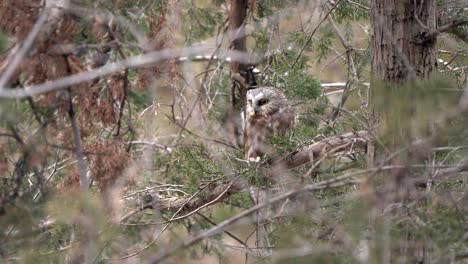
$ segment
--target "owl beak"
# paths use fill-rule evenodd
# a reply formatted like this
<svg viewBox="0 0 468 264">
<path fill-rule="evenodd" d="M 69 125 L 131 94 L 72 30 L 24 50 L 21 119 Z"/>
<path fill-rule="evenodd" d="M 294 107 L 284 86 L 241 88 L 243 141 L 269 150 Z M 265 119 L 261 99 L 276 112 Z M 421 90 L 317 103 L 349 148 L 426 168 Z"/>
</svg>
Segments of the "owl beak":
<svg viewBox="0 0 468 264">
<path fill-rule="evenodd" d="M 249 111 L 247 115 L 250 117 L 259 117 L 261 114 L 261 109 L 257 109 L 257 108 L 252 111 Z"/>
</svg>

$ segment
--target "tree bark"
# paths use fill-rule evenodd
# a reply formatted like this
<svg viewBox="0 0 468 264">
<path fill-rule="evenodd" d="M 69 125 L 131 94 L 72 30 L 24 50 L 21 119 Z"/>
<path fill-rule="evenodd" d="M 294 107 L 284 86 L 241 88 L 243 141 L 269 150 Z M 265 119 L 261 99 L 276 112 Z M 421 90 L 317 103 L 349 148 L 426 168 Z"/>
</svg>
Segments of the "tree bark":
<svg viewBox="0 0 468 264">
<path fill-rule="evenodd" d="M 229 26 L 229 36 L 231 43 L 231 49 L 235 51 L 246 52 L 245 21 L 247 17 L 248 0 L 231 0 L 230 3 Z M 233 77 L 231 84 L 231 92 L 230 96 L 231 100 L 231 106 L 227 109 L 228 113 L 227 125 L 229 133 L 233 135 L 232 141 L 238 146 L 242 146 L 245 141 L 245 136 L 242 131 L 242 122 L 240 116 L 236 113 L 236 109 L 239 104 L 244 105 L 246 100 L 247 85 L 241 85 L 237 79 Z M 231 77 L 237 76 L 242 78 L 241 82 L 247 81 L 240 74 L 246 70 L 247 66 L 236 61 L 231 61 Z M 236 88 L 239 90 L 240 102 L 237 102 L 236 92 Z"/>
<path fill-rule="evenodd" d="M 428 36 L 436 30 L 436 0 L 372 0 L 371 5 L 371 23 L 373 31 L 372 39 L 371 43 L 373 52 L 372 61 L 372 65 L 373 77 L 395 84 L 400 84 L 408 80 L 419 78 L 427 79 L 437 69 L 436 52 L 436 39 Z"/>
<path fill-rule="evenodd" d="M 373 130 L 373 134 L 379 134 L 380 125 L 385 123 L 386 116 L 374 110 L 374 97 L 384 96 L 376 91 L 377 87 L 388 89 L 422 79 L 429 79 L 437 69 L 436 51 L 436 40 L 438 32 L 436 30 L 436 0 L 371 0 L 371 24 L 373 32 L 371 41 L 372 57 L 372 75 L 371 108 L 369 122 L 369 127 Z M 400 169 L 382 175 L 384 183 L 379 183 L 383 188 L 375 188 L 377 197 L 379 197 L 379 210 L 383 210 L 390 204 L 405 201 L 416 191 L 410 183 L 411 175 L 411 170 L 405 169 Z M 378 165 L 382 166 L 384 161 L 395 165 L 406 164 L 411 161 L 426 159 L 424 150 L 408 150 L 408 156 L 396 155 L 388 161 L 390 153 L 394 153 L 402 147 L 401 135 L 414 136 L 410 128 L 403 126 L 397 128 L 404 133 L 398 134 L 385 135 L 390 141 L 388 148 L 392 151 L 386 153 L 382 150 L 383 146 L 368 145 L 368 163 L 370 167 Z M 393 257 L 392 249 L 389 245 L 382 256 L 381 263 L 391 263 L 395 261 Z M 399 118 L 411 118 L 411 110 L 407 112 Z M 412 262 L 418 262 L 418 253 L 411 257 Z M 383 87 L 375 81 L 382 81 L 388 85 Z M 414 101 L 411 106 L 417 107 L 418 102 Z M 423 249 L 427 246 L 423 242 Z M 412 89 L 406 86 L 405 89 Z"/>
<path fill-rule="evenodd" d="M 231 0 L 231 6 L 229 20 L 229 27 L 231 43 L 231 49 L 242 52 L 246 52 L 246 43 L 245 28 L 244 21 L 246 20 L 247 14 L 248 0 Z M 246 65 L 235 61 L 231 62 L 231 73 L 240 73 L 246 71 Z M 239 87 L 239 90 L 242 104 L 246 103 L 245 102 L 245 98 L 247 90 L 246 87 Z M 232 85 L 231 97 L 233 108 L 236 103 L 235 95 L 235 91 L 236 83 L 233 82 Z"/>
<path fill-rule="evenodd" d="M 372 55 L 372 84 L 369 120 L 369 128 L 373 130 L 373 134 L 378 134 L 378 128 L 381 118 L 380 113 L 375 112 L 374 105 L 375 92 L 377 86 L 375 81 L 382 81 L 391 85 L 401 85 L 408 81 L 419 79 L 427 79 L 437 70 L 436 49 L 436 12 L 436 0 L 371 0 L 371 15 L 372 37 L 371 41 Z M 375 141 L 368 146 L 368 165 L 372 166 L 379 161 L 379 157 L 374 157 L 376 149 Z"/>
</svg>

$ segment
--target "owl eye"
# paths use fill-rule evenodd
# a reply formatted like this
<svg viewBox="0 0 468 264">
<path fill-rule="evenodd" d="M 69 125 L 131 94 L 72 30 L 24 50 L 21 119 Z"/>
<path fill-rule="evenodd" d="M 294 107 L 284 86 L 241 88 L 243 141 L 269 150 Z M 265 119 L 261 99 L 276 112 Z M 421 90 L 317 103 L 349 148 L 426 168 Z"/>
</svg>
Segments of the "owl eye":
<svg viewBox="0 0 468 264">
<path fill-rule="evenodd" d="M 264 105 L 268 103 L 268 100 L 266 99 L 261 99 L 258 101 L 258 105 L 260 106 Z"/>
</svg>

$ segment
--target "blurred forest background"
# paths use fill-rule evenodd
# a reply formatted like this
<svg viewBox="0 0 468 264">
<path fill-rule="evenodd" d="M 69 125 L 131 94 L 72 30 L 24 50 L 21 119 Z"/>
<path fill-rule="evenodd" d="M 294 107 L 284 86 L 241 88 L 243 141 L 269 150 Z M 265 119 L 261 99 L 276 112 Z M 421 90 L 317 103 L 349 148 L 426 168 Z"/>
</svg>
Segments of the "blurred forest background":
<svg viewBox="0 0 468 264">
<path fill-rule="evenodd" d="M 1 0 L 0 9 L 0 263 L 468 263 L 468 3 L 463 0 L 135 0 Z M 271 86 L 283 90 L 296 112 L 296 126 L 289 134 L 273 136 L 270 143 L 275 152 L 256 162 L 245 160 L 241 115 L 246 89 L 232 76 L 240 76 L 248 85 Z"/>
</svg>

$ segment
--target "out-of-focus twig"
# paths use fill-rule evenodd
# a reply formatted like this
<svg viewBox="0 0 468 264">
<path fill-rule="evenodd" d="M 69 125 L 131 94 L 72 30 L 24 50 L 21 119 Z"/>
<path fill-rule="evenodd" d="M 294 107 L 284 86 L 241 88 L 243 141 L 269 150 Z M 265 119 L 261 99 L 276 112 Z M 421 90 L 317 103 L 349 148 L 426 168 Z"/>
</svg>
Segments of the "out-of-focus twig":
<svg viewBox="0 0 468 264">
<path fill-rule="evenodd" d="M 49 9 L 45 9 L 40 15 L 38 19 L 29 34 L 24 41 L 22 45 L 16 52 L 12 60 L 8 65 L 5 70 L 0 79 L 0 91 L 3 90 L 10 80 L 12 76 L 17 69 L 19 65 L 23 60 L 26 56 L 27 53 L 33 45 L 34 41 L 43 27 L 47 20 L 49 15 Z"/>
<path fill-rule="evenodd" d="M 125 60 L 107 64 L 101 67 L 92 70 L 61 78 L 53 81 L 49 81 L 44 83 L 23 88 L 12 88 L 0 89 L 0 98 L 21 98 L 36 95 L 61 89 L 85 82 L 93 80 L 96 78 L 108 75 L 117 72 L 123 71 L 127 69 L 134 69 L 152 65 L 165 60 L 208 52 L 213 50 L 208 46 L 197 46 L 193 47 L 176 49 L 168 49 L 151 52 L 131 57 Z M 252 55 L 248 56 L 244 53 L 220 49 L 219 51 L 222 55 L 218 56 L 229 57 L 240 62 L 251 63 L 257 61 Z"/>
<path fill-rule="evenodd" d="M 341 1 L 342 0 L 339 0 L 335 2 L 335 3 L 326 14 L 324 17 L 314 29 L 309 36 L 309 37 L 304 45 L 300 51 L 294 62 L 291 66 L 292 69 L 295 65 L 296 65 L 303 53 L 305 49 L 310 43 L 311 42 L 313 37 L 318 29 L 321 25 L 328 17 L 331 13 L 337 6 Z"/>
</svg>

